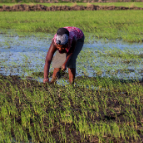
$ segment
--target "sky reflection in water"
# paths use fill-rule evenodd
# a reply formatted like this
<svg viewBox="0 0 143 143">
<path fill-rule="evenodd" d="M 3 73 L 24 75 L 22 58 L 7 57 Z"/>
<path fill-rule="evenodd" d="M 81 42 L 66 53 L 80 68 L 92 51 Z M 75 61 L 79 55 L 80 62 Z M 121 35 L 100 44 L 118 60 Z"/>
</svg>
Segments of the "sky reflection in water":
<svg viewBox="0 0 143 143">
<path fill-rule="evenodd" d="M 101 54 L 106 54 L 107 52 L 116 50 L 119 51 L 129 52 L 133 54 L 143 54 L 143 44 L 135 43 L 131 44 L 122 42 L 118 40 L 114 41 L 104 40 L 90 39 L 90 37 L 86 37 L 86 42 L 83 47 L 83 49 L 79 55 L 77 61 L 77 76 L 82 75 L 86 75 L 91 77 L 93 76 L 97 76 L 97 72 L 98 73 L 102 72 L 100 76 L 114 76 L 118 78 L 142 78 L 143 74 L 143 58 L 137 59 L 139 60 L 134 60 L 128 63 L 122 62 L 126 59 L 123 59 L 118 57 L 104 56 Z M 48 50 L 51 43 L 51 40 L 53 35 L 51 34 L 47 34 L 47 37 L 43 37 L 27 36 L 24 37 L 14 36 L 11 37 L 6 34 L 0 34 L 0 73 L 7 75 L 11 74 L 12 75 L 20 75 L 27 76 L 31 74 L 33 72 L 43 72 L 45 61 L 46 54 Z M 127 68 L 130 72 L 120 72 Z M 51 66 L 50 71 L 54 70 Z"/>
</svg>

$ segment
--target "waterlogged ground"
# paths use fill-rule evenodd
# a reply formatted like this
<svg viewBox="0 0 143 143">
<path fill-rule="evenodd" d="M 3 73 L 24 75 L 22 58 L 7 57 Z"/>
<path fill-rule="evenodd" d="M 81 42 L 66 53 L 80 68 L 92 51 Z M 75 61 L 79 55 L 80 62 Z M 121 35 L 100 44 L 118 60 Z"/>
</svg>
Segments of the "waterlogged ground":
<svg viewBox="0 0 143 143">
<path fill-rule="evenodd" d="M 95 39 L 93 35 L 87 33 L 87 35 L 83 49 L 79 55 L 77 61 L 77 76 L 81 76 L 85 75 L 91 77 L 101 76 L 102 77 L 108 76 L 109 77 L 116 77 L 120 79 L 141 79 L 143 75 L 143 44 L 135 43 L 125 43 L 119 40 L 113 41 L 105 40 L 107 39 L 101 40 Z M 42 81 L 43 73 L 38 76 L 34 77 L 34 73 L 43 72 L 45 62 L 45 58 L 48 50 L 51 43 L 51 40 L 54 34 L 42 34 L 42 35 L 34 33 L 30 35 L 18 34 L 14 34 L 8 33 L 6 34 L 0 34 L 0 73 L 7 75 L 19 75 L 22 77 L 29 77 L 38 78 L 37 81 Z M 52 72 L 53 68 L 51 67 L 50 71 Z"/>
<path fill-rule="evenodd" d="M 9 34 L 0 34 L 0 84 L 0 142 L 13 143 L 18 142 L 31 143 L 62 143 L 60 142 L 75 143 L 139 143 L 143 141 L 143 80 L 141 80 L 143 73 L 143 48 L 142 44 L 134 43 L 131 44 L 120 41 L 96 40 L 93 35 L 87 34 L 85 43 L 82 51 L 77 60 L 77 75 L 74 86 L 65 83 L 68 79 L 67 73 L 57 82 L 61 84 L 43 84 L 42 81 L 45 56 L 50 44 L 53 34 L 42 34 L 38 33 L 29 35 L 25 34 L 7 33 Z M 50 76 L 52 72 L 52 67 L 50 71 Z M 140 81 L 131 79 L 140 79 Z M 61 86 L 62 82 L 65 86 Z"/>
</svg>

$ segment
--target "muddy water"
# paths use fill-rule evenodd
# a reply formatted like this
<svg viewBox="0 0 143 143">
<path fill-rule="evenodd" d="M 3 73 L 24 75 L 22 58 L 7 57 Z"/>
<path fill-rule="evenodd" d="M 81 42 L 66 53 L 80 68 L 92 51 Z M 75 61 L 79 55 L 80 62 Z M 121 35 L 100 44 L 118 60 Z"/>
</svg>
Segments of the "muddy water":
<svg viewBox="0 0 143 143">
<path fill-rule="evenodd" d="M 91 39 L 90 37 L 86 37 L 86 41 L 81 52 L 78 57 L 77 62 L 77 76 L 86 75 L 90 77 L 99 75 L 102 76 L 113 76 L 118 78 L 135 79 L 141 79 L 143 75 L 143 57 L 134 59 L 129 59 L 113 56 L 109 56 L 109 53 L 115 51 L 121 51 L 127 53 L 138 55 L 143 54 L 143 44 L 136 43 L 128 44 L 130 43 L 125 43 L 119 40 L 114 41 L 104 40 Z M 43 72 L 46 54 L 49 48 L 52 38 L 54 34 L 47 34 L 43 36 L 38 36 L 32 35 L 28 36 L 24 36 L 5 34 L 0 34 L 0 73 L 6 75 L 19 75 L 22 77 L 30 76 L 34 72 Z M 42 81 L 42 78 L 38 77 L 36 80 Z M 57 81 L 62 84 L 63 80 Z M 53 68 L 51 66 L 50 71 L 53 71 Z"/>
</svg>

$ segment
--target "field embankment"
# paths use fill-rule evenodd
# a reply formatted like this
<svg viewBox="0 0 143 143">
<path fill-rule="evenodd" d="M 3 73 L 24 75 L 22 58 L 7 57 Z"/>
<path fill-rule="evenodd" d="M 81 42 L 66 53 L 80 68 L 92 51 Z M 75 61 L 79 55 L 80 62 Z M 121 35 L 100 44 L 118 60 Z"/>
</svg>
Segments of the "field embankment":
<svg viewBox="0 0 143 143">
<path fill-rule="evenodd" d="M 94 3 L 92 2 L 104 3 L 117 2 L 115 3 L 125 2 L 129 2 L 127 3 L 132 2 L 143 2 L 143 0 L 0 0 L 0 3 L 32 3 L 30 2 L 35 3 L 74 3 L 72 2 L 76 3 L 74 2 L 80 3 L 84 3 L 91 2 Z"/>
<path fill-rule="evenodd" d="M 10 6 L 4 6 L 6 5 L 0 6 L 0 11 L 68 11 L 75 10 L 73 11 L 78 10 L 143 10 L 143 8 L 134 6 L 130 7 L 118 6 L 107 6 L 93 5 L 91 4 L 87 6 L 80 5 L 70 6 L 52 6 L 48 7 L 43 5 L 38 4 L 36 5 L 19 4 L 16 5 Z"/>
<path fill-rule="evenodd" d="M 26 3 L 22 2 L 18 3 L 0 3 L 0 6 L 6 5 L 7 6 L 11 6 L 19 4 L 35 5 L 39 4 L 42 5 L 49 7 L 54 5 L 55 6 L 66 6 L 64 5 L 68 6 L 72 6 L 79 5 L 88 6 L 92 4 L 92 5 L 107 6 L 114 6 L 121 7 L 119 6 L 130 7 L 142 7 L 143 9 L 143 3 L 141 2 L 105 2 L 107 3 L 103 2 L 98 3 L 100 2 L 92 2 L 94 3 L 87 1 L 89 2 L 77 2 L 79 3 L 73 2 L 75 3 L 71 2 L 67 2 L 55 3 L 54 2 L 48 3 L 33 3 L 35 2 L 31 3 L 32 2 Z"/>
</svg>

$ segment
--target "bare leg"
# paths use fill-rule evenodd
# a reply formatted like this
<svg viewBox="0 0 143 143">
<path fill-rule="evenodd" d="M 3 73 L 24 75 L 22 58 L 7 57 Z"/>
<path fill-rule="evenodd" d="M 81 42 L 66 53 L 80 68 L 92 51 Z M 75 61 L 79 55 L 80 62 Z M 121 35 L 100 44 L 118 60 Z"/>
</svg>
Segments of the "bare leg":
<svg viewBox="0 0 143 143">
<path fill-rule="evenodd" d="M 74 84 L 75 75 L 76 73 L 76 69 L 74 68 L 68 68 L 69 78 L 69 80 L 70 84 Z"/>
<path fill-rule="evenodd" d="M 57 78 L 57 73 L 62 69 L 60 68 L 54 68 L 54 69 L 51 81 L 50 83 L 54 83 L 55 82 Z"/>
</svg>

